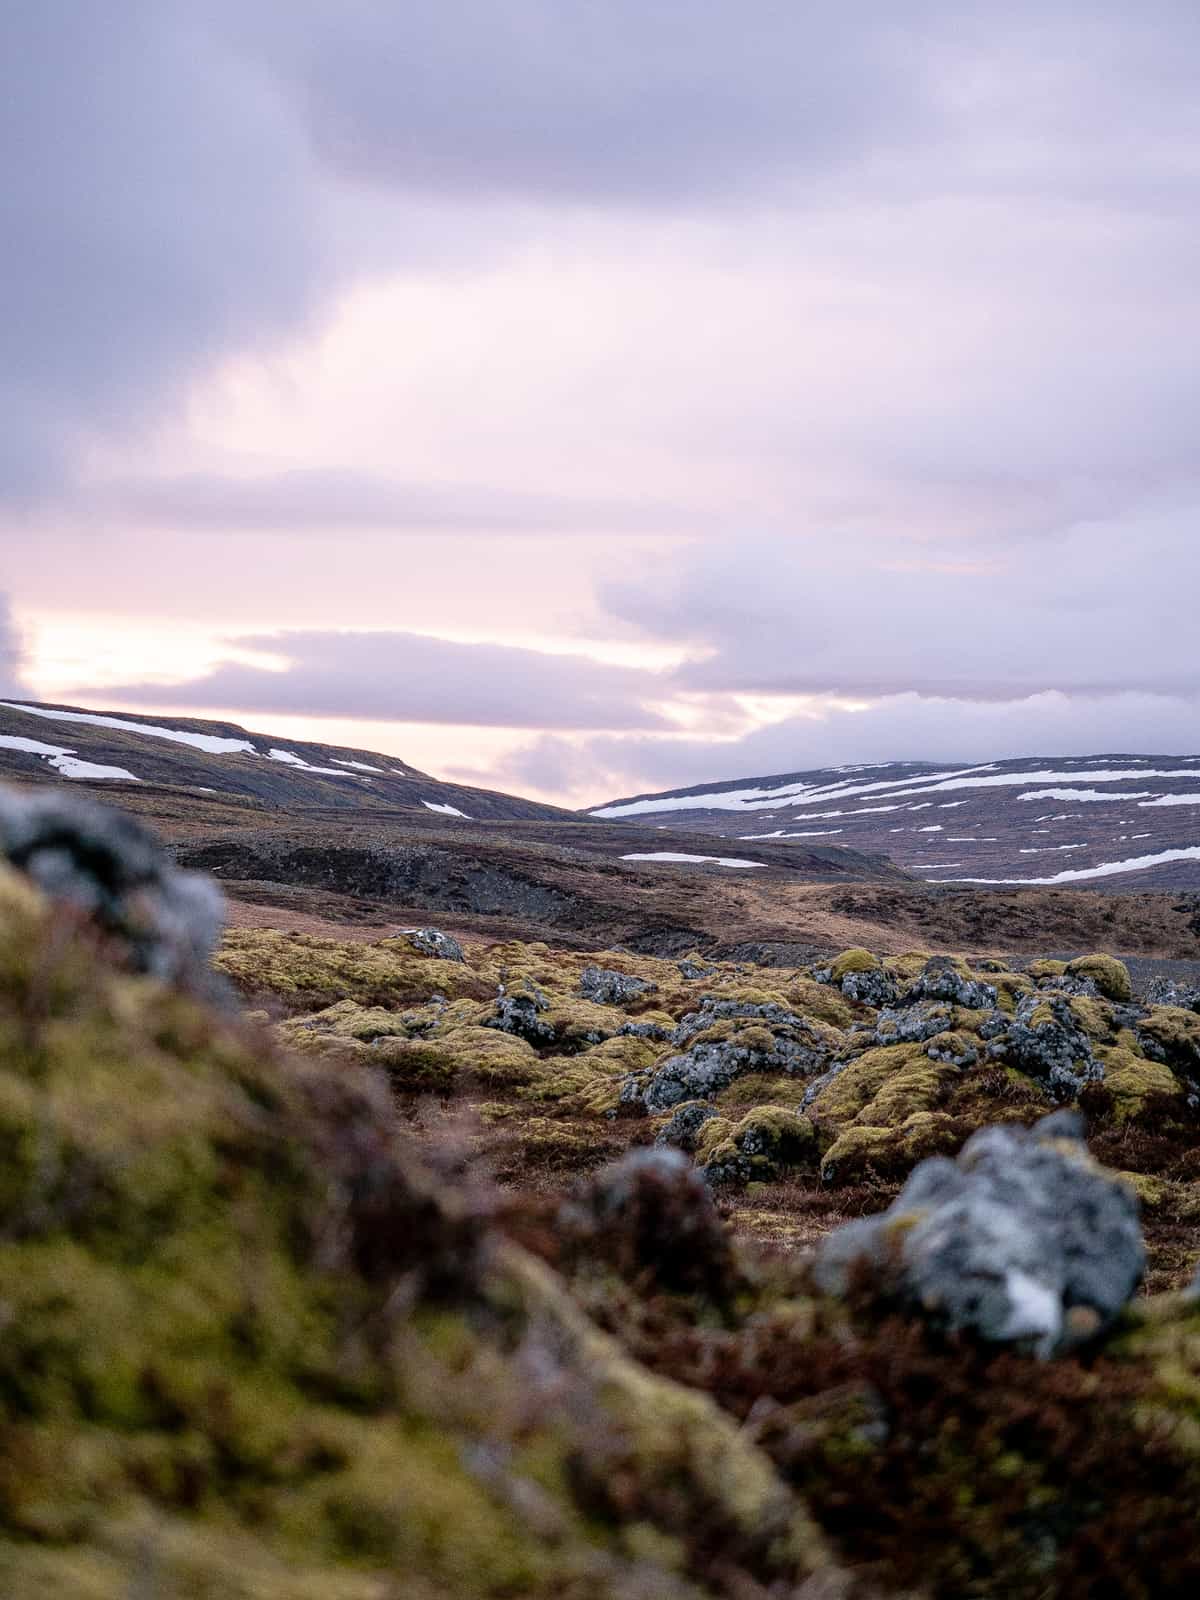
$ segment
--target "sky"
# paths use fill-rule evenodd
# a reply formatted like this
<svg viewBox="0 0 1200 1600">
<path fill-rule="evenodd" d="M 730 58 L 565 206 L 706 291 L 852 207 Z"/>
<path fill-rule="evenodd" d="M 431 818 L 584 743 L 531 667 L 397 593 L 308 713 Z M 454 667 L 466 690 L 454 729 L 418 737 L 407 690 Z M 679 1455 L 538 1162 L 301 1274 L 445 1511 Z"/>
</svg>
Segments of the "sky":
<svg viewBox="0 0 1200 1600">
<path fill-rule="evenodd" d="M 0 284 L 0 692 L 65 703 L 204 716 L 391 753 L 436 774 L 582 805 L 655 789 L 857 761 L 1200 750 L 1200 662 L 1193 639 L 1200 586 L 1200 100 L 1194 92 L 1200 13 L 1190 0 L 1020 0 L 966 7 L 943 0 L 405 0 L 126 0 L 115 8 L 42 0 L 6 11 L 0 65 Z"/>
</svg>

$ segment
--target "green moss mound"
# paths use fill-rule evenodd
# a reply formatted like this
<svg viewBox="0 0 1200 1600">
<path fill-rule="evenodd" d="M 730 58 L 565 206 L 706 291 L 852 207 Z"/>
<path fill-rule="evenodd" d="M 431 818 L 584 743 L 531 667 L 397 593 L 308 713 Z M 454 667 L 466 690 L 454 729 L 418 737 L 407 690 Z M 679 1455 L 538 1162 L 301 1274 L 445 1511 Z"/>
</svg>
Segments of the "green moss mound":
<svg viewBox="0 0 1200 1600">
<path fill-rule="evenodd" d="M 1104 997 L 1117 1002 L 1127 1003 L 1133 999 L 1132 981 L 1127 967 L 1113 956 L 1102 954 L 1092 954 L 1068 962 L 1065 968 L 1066 976 L 1091 979 Z"/>
<path fill-rule="evenodd" d="M 879 960 L 872 952 L 860 947 L 852 947 L 840 953 L 833 961 L 831 967 L 831 974 L 834 982 L 840 984 L 843 978 L 853 972 L 878 970 L 881 964 Z"/>
</svg>

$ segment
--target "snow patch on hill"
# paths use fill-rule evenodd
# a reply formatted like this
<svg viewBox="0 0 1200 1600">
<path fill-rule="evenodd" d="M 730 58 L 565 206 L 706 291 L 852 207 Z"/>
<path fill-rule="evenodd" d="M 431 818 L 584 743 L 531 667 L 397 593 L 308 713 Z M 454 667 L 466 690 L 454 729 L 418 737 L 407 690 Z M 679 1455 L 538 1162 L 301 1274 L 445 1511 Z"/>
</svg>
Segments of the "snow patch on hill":
<svg viewBox="0 0 1200 1600">
<path fill-rule="evenodd" d="M 738 868 L 757 868 L 765 864 L 742 859 L 671 852 L 630 853 L 621 857 L 621 860 L 643 862 L 702 863 Z"/>
<path fill-rule="evenodd" d="M 118 729 L 191 746 L 208 753 L 258 753 L 250 741 L 197 733 L 93 713 L 60 711 L 21 703 L 0 702 L 1 707 L 50 720 Z"/>
<path fill-rule="evenodd" d="M 97 780 L 101 779 L 142 782 L 137 776 L 123 768 L 93 763 L 79 758 L 73 750 L 15 736 L 0 736 L 0 748 L 36 755 L 41 758 L 67 778 Z"/>
</svg>

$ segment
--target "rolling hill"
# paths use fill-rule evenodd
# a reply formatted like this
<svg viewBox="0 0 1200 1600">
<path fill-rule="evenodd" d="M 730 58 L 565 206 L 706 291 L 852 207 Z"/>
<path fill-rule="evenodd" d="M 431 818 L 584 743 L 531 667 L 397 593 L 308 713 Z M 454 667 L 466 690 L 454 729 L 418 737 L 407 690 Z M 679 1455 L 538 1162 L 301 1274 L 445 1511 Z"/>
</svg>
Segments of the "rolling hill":
<svg viewBox="0 0 1200 1600">
<path fill-rule="evenodd" d="M 742 779 L 620 799 L 590 810 L 592 818 L 718 835 L 744 849 L 812 842 L 886 854 L 900 867 L 929 882 L 1012 886 L 1168 889 L 1200 887 L 1200 758 L 1118 754 L 1060 758 L 1036 757 L 1001 760 L 965 767 L 912 762 L 850 766 Z"/>
<path fill-rule="evenodd" d="M 507 794 L 443 782 L 394 757 L 356 749 L 252 733 L 236 724 L 177 717 L 167 723 L 153 717 L 20 702 L 0 702 L 0 775 L 27 780 L 57 778 L 103 784 L 111 788 L 156 785 L 189 789 L 217 797 L 241 797 L 284 808 L 314 806 L 348 811 L 396 805 L 469 820 L 564 818 L 570 815 L 560 808 Z"/>
<path fill-rule="evenodd" d="M 1112 861 L 1109 836 L 1098 825 L 1093 852 L 1022 853 L 1071 840 L 1037 830 L 1145 816 L 1114 831 L 1156 834 L 1136 850 L 1189 849 L 1188 804 L 1142 805 L 1130 789 L 1181 797 L 1200 787 L 1200 764 L 1123 757 L 1121 771 L 1137 763 L 1142 781 L 1101 777 L 1098 763 L 1009 762 L 964 772 L 915 764 L 803 774 L 623 801 L 585 816 L 509 794 L 447 783 L 381 752 L 287 739 L 204 719 L 159 719 L 82 707 L 0 703 L 0 780 L 67 793 L 91 792 L 150 823 L 185 865 L 212 872 L 223 883 L 234 923 L 356 937 L 432 921 L 461 937 L 538 940 L 562 949 L 624 948 L 662 957 L 690 953 L 787 964 L 858 943 L 893 953 L 916 947 L 1040 954 L 1104 949 L 1139 959 L 1195 961 L 1200 952 L 1200 894 L 1186 892 L 1187 857 L 1129 874 L 1022 887 L 954 882 L 961 870 L 923 863 L 971 859 L 986 877 L 1045 876 L 1028 862 Z M 1039 787 L 1084 787 L 1122 795 L 1127 804 L 1027 802 L 1020 796 Z M 1095 887 L 1145 891 L 1097 896 Z"/>
</svg>

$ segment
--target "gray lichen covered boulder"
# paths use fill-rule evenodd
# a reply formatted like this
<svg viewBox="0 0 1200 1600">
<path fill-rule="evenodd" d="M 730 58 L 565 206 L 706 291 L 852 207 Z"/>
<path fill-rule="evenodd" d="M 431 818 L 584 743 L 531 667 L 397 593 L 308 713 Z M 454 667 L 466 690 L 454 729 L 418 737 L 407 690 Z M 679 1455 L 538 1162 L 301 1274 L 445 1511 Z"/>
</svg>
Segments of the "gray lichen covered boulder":
<svg viewBox="0 0 1200 1600">
<path fill-rule="evenodd" d="M 159 979 L 211 990 L 214 984 L 208 965 L 223 926 L 223 896 L 209 877 L 180 871 L 162 845 L 133 818 L 76 795 L 51 792 L 27 795 L 0 789 L 0 856 L 37 885 L 51 901 L 68 904 L 113 939 L 132 968 Z"/>
<path fill-rule="evenodd" d="M 1200 1012 L 1200 988 L 1167 975 L 1159 975 L 1151 979 L 1146 987 L 1144 999 L 1147 1006 L 1167 1006 Z"/>
<path fill-rule="evenodd" d="M 1084 1144 L 1078 1115 L 1060 1111 L 1027 1130 L 1008 1125 L 983 1128 L 967 1142 L 956 1162 L 935 1157 L 919 1165 L 888 1212 L 845 1225 L 822 1241 L 813 1272 L 825 1292 L 843 1294 L 862 1276 L 951 1332 L 969 1332 L 988 1342 L 1017 1344 L 1046 1357 L 1087 1342 L 1109 1327 L 1135 1292 L 1146 1266 L 1136 1198 L 1131 1188 L 1093 1163 Z"/>
<path fill-rule="evenodd" d="M 463 962 L 465 958 L 464 950 L 460 943 L 450 935 L 436 928 L 427 927 L 403 930 L 401 937 L 422 953 L 441 960 L 457 962 Z"/>
<path fill-rule="evenodd" d="M 1094 1055 L 1091 1038 L 1072 1009 L 1068 998 L 1037 994 L 1021 997 L 1010 1025 L 989 1044 L 989 1055 L 1043 1082 L 1059 1101 L 1071 1101 L 1089 1083 L 1104 1078 L 1104 1066 Z"/>
<path fill-rule="evenodd" d="M 579 993 L 581 997 L 594 1003 L 621 1006 L 634 1002 L 656 992 L 658 986 L 652 982 L 611 969 L 590 965 L 580 974 Z"/>
<path fill-rule="evenodd" d="M 905 1005 L 927 1000 L 950 1002 L 967 1008 L 987 1010 L 997 1006 L 997 988 L 993 985 L 966 975 L 953 958 L 942 956 L 930 957 L 917 979 L 902 998 Z"/>
<path fill-rule="evenodd" d="M 688 1047 L 663 1059 L 646 1079 L 631 1080 L 622 1090 L 623 1099 L 642 1102 L 651 1113 L 665 1111 L 688 1100 L 711 1098 L 740 1077 L 766 1071 L 807 1078 L 826 1069 L 841 1041 L 835 1031 L 777 1004 L 707 999 L 699 1011 L 686 1015 L 675 1030 L 673 1044 Z"/>
<path fill-rule="evenodd" d="M 673 1147 L 689 1154 L 694 1153 L 700 1131 L 705 1124 L 718 1116 L 716 1109 L 703 1101 L 693 1100 L 679 1105 L 655 1136 L 655 1145 Z"/>
<path fill-rule="evenodd" d="M 552 1044 L 555 1036 L 554 1027 L 542 1016 L 549 1008 L 549 999 L 536 983 L 526 980 L 516 992 L 508 993 L 503 985 L 497 998 L 494 1016 L 484 1021 L 483 1027 L 512 1034 L 536 1046 Z"/>
</svg>

